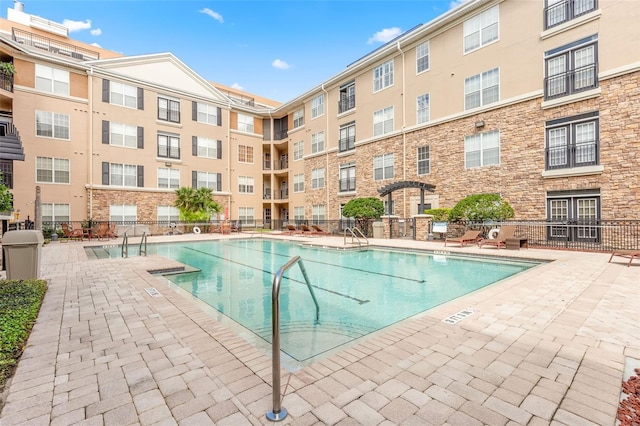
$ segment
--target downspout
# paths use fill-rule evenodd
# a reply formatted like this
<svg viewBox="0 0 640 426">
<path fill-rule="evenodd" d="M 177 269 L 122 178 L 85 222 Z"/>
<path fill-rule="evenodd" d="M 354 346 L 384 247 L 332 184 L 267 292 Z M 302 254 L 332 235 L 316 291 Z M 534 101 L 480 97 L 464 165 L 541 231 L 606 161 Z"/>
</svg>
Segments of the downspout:
<svg viewBox="0 0 640 426">
<path fill-rule="evenodd" d="M 401 105 L 402 111 L 402 125 L 401 129 L 402 133 L 402 138 L 403 150 L 402 159 L 403 181 L 406 181 L 406 135 L 405 131 L 406 119 L 405 97 L 406 87 L 406 80 L 405 76 L 406 72 L 405 65 L 405 54 L 400 47 L 400 43 L 398 40 L 397 45 L 397 50 L 401 53 L 402 57 L 402 91 L 401 95 L 402 99 Z M 405 187 L 403 190 L 403 218 L 407 218 L 407 210 L 406 193 L 407 189 Z"/>
<path fill-rule="evenodd" d="M 228 216 L 230 217 L 225 217 L 225 221 L 229 221 L 231 214 L 232 192 L 231 187 L 232 189 L 231 182 L 231 158 L 232 156 L 230 124 L 231 106 L 231 99 L 228 103 L 229 119 L 229 124 L 227 127 L 228 154 L 227 157 L 228 182 Z"/>
<path fill-rule="evenodd" d="M 269 206 L 270 212 L 271 210 L 270 226 L 271 230 L 273 228 L 271 224 L 274 218 L 274 200 L 273 200 L 275 188 L 274 176 L 272 168 L 273 157 L 273 143 L 275 139 L 275 129 L 272 115 L 270 110 L 268 110 L 270 120 L 270 124 L 271 132 L 269 142 L 269 158 L 270 162 L 268 172 L 269 170 L 269 187 L 270 191 Z M 264 154 L 262 158 L 262 167 L 264 167 Z M 263 223 L 265 223 L 264 208 L 263 209 Z M 263 199 L 264 197 L 264 188 L 263 186 Z M 287 154 L 288 152 L 288 143 L 287 145 Z"/>
<path fill-rule="evenodd" d="M 88 133 L 89 153 L 88 157 L 89 163 L 88 179 L 89 185 L 88 197 L 89 197 L 89 218 L 93 217 L 93 141 L 93 65 L 88 72 L 88 112 L 89 116 L 88 119 Z"/>
<path fill-rule="evenodd" d="M 325 189 L 326 196 L 327 210 L 325 213 L 325 219 L 328 215 L 330 218 L 330 190 L 329 186 L 331 181 L 328 177 L 329 175 L 329 153 L 328 149 L 329 145 L 329 125 L 328 102 L 328 93 L 324 87 L 324 81 L 321 86 L 321 90 L 325 93 L 325 115 L 326 119 L 325 146 L 324 145 L 325 153 L 325 183 L 326 191 Z"/>
</svg>

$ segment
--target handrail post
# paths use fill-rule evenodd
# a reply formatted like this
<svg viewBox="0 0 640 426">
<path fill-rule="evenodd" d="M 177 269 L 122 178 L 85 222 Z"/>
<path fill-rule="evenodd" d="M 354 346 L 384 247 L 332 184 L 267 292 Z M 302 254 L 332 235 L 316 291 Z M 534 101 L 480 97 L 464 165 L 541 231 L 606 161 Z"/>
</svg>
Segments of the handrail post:
<svg viewBox="0 0 640 426">
<path fill-rule="evenodd" d="M 127 258 L 128 256 L 128 236 L 126 231 L 124 234 L 121 252 L 121 256 L 124 258 Z"/>
<path fill-rule="evenodd" d="M 147 254 L 147 236 L 146 232 L 143 232 L 139 247 L 139 255 L 142 255 L 144 252 L 144 256 L 148 255 Z M 144 249 L 143 247 L 144 245 Z"/>
</svg>

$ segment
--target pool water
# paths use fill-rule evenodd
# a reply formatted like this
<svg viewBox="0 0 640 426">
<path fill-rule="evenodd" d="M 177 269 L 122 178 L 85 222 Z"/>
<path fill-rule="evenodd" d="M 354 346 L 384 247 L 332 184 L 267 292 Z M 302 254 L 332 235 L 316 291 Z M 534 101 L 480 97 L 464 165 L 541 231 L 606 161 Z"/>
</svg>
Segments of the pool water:
<svg viewBox="0 0 640 426">
<path fill-rule="evenodd" d="M 194 267 L 200 271 L 166 276 L 164 277 L 266 341 L 271 342 L 271 299 L 274 274 L 294 256 L 300 255 L 319 305 L 319 317 L 316 321 L 316 309 L 300 268 L 296 264 L 285 273 L 280 288 L 281 350 L 300 363 L 359 338 L 463 295 L 523 271 L 535 265 L 531 262 L 504 261 L 378 249 L 352 250 L 338 250 L 265 239 L 153 244 L 148 246 L 148 253 L 160 255 Z M 118 247 L 92 248 L 98 257 L 121 255 Z M 129 256 L 136 256 L 133 246 Z"/>
</svg>

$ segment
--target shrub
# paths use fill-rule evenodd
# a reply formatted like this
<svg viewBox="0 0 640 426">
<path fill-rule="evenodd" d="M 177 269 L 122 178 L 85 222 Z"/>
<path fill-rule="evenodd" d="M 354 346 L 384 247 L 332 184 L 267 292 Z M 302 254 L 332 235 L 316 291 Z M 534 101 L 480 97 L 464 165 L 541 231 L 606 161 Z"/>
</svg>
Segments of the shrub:
<svg viewBox="0 0 640 426">
<path fill-rule="evenodd" d="M 450 211 L 452 209 L 446 208 L 439 208 L 435 209 L 426 209 L 423 214 L 432 215 L 433 215 L 433 220 L 436 221 L 444 221 L 448 220 Z"/>
<path fill-rule="evenodd" d="M 475 194 L 466 197 L 458 202 L 450 211 L 449 216 L 449 221 L 464 220 L 476 221 L 495 220 L 503 220 L 514 217 L 514 211 L 512 207 L 497 194 Z"/>
</svg>

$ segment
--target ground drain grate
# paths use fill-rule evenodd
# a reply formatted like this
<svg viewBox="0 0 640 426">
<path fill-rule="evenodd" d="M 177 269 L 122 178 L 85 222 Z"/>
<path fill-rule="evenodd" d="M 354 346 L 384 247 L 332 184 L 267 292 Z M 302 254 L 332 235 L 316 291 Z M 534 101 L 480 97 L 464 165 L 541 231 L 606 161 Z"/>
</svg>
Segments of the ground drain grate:
<svg viewBox="0 0 640 426">
<path fill-rule="evenodd" d="M 145 291 L 152 297 L 156 297 L 161 296 L 161 293 L 155 288 L 153 287 L 149 287 L 151 288 L 145 288 Z"/>
<path fill-rule="evenodd" d="M 475 313 L 475 310 L 471 308 L 466 308 L 468 309 L 463 310 L 444 319 L 443 318 L 443 322 L 450 324 L 455 324 L 464 319 L 470 316 L 474 313 Z"/>
</svg>

